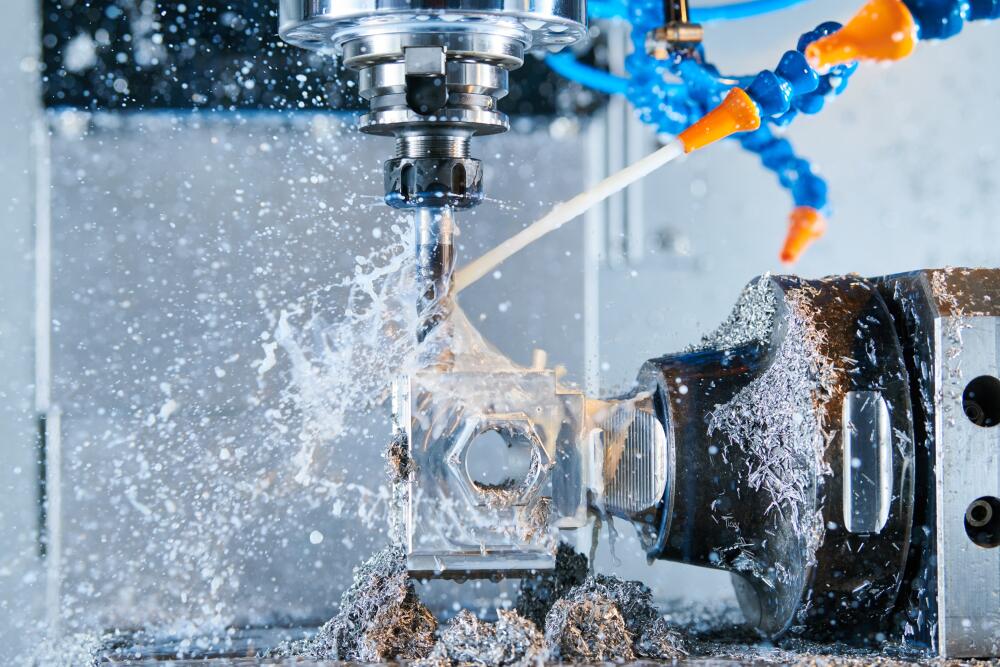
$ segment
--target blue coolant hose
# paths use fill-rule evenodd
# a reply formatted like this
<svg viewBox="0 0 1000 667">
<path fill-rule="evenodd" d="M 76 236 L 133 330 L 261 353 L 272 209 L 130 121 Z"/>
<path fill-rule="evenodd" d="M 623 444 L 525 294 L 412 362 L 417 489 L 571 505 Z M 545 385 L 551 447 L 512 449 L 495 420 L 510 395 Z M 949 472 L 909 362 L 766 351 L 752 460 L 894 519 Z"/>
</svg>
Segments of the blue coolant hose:
<svg viewBox="0 0 1000 667">
<path fill-rule="evenodd" d="M 692 21 L 698 23 L 707 23 L 720 21 L 744 19 L 767 14 L 794 6 L 809 0 L 748 0 L 748 1 L 704 7 L 690 7 L 690 16 Z M 614 18 L 629 19 L 629 11 L 627 3 L 623 0 L 589 0 L 588 5 L 588 16 L 593 19 L 607 19 Z"/>
<path fill-rule="evenodd" d="M 572 53 L 565 52 L 556 54 L 549 54 L 546 58 L 546 63 L 558 74 L 568 79 L 579 83 L 594 90 L 608 94 L 627 94 L 629 82 L 627 78 L 615 75 L 579 62 Z"/>
</svg>

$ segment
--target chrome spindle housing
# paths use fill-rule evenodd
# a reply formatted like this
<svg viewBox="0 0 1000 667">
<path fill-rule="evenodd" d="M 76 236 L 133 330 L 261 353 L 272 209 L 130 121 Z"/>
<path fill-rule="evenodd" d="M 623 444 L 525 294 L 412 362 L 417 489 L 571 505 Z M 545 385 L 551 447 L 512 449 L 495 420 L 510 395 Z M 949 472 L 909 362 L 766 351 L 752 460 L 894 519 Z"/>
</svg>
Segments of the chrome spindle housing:
<svg viewBox="0 0 1000 667">
<path fill-rule="evenodd" d="M 370 105 L 358 124 L 365 133 L 397 137 L 395 157 L 385 163 L 385 200 L 396 208 L 471 208 L 483 199 L 481 162 L 470 156 L 468 147 L 471 136 L 501 133 L 508 129 L 508 119 L 498 108 L 498 101 L 508 93 L 508 72 L 520 67 L 528 50 L 554 50 L 582 39 L 585 33 L 585 0 L 305 0 L 282 0 L 280 6 L 280 36 L 288 43 L 307 49 L 330 52 L 359 73 L 359 93 Z"/>
</svg>

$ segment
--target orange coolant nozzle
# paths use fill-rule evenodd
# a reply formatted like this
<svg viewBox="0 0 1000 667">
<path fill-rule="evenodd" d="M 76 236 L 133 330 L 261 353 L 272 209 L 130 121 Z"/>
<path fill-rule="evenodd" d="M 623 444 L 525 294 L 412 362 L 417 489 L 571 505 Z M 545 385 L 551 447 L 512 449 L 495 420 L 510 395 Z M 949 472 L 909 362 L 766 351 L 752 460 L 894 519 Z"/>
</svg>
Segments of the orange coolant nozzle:
<svg viewBox="0 0 1000 667">
<path fill-rule="evenodd" d="M 918 40 L 916 23 L 911 12 L 901 0 L 871 0 L 841 29 L 808 45 L 805 50 L 805 55 L 812 66 L 818 69 L 839 65 L 855 61 L 893 61 L 903 59 L 912 53 Z"/>
<path fill-rule="evenodd" d="M 733 87 L 722 102 L 704 116 L 678 135 L 678 139 L 683 143 L 685 152 L 689 153 L 736 133 L 759 129 L 761 121 L 760 111 L 757 105 L 743 89 Z"/>
<path fill-rule="evenodd" d="M 809 206 L 799 206 L 794 209 L 790 215 L 788 232 L 780 256 L 782 262 L 792 263 L 798 260 L 807 247 L 825 233 L 827 225 L 825 218 L 818 210 Z"/>
</svg>

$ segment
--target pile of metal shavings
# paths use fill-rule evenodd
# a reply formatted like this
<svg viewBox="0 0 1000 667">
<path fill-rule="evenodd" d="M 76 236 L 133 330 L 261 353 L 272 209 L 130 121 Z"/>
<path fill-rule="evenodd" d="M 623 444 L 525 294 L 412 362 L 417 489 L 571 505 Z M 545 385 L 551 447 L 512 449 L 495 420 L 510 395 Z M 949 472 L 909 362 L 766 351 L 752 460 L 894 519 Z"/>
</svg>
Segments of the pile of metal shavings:
<svg viewBox="0 0 1000 667">
<path fill-rule="evenodd" d="M 265 657 L 302 658 L 313 660 L 346 660 L 360 662 L 381 662 L 391 660 L 413 660 L 427 657 L 433 648 L 437 621 L 431 612 L 418 598 L 407 571 L 405 555 L 400 547 L 392 546 L 377 552 L 356 570 L 353 585 L 342 595 L 339 613 L 319 629 L 316 635 L 307 639 L 284 643 L 268 652 Z"/>
<path fill-rule="evenodd" d="M 725 461 L 730 448 L 742 450 L 748 457 L 747 483 L 756 490 L 763 490 L 771 500 L 765 514 L 775 512 L 788 519 L 796 535 L 814 540 L 816 513 L 809 511 L 816 473 L 825 447 L 822 432 L 822 415 L 817 406 L 820 393 L 829 382 L 827 370 L 819 352 L 821 334 L 808 324 L 800 298 L 788 293 L 789 307 L 787 330 L 768 368 L 757 378 L 742 389 L 726 404 L 717 406 L 709 415 L 708 433 L 722 432 L 726 443 L 721 453 Z M 747 567 L 753 569 L 755 560 L 748 553 Z"/>
<path fill-rule="evenodd" d="M 687 351 L 694 352 L 709 349 L 728 350 L 753 342 L 765 343 L 769 340 L 773 329 L 773 322 L 777 307 L 776 298 L 769 273 L 765 274 L 745 287 L 727 319 L 714 331 L 702 337 L 700 342 L 691 346 Z"/>
<path fill-rule="evenodd" d="M 552 656 L 565 661 L 628 660 L 640 657 L 659 659 L 674 659 L 686 655 L 683 634 L 661 617 L 653 603 L 651 590 L 639 581 L 625 581 L 616 577 L 597 574 L 587 577 L 583 583 L 573 588 L 552 606 L 545 620 L 545 636 Z"/>
<path fill-rule="evenodd" d="M 588 577 L 581 585 L 574 588 L 567 597 L 596 593 L 613 601 L 620 611 L 630 633 L 637 637 L 657 619 L 659 615 L 653 603 L 651 590 L 639 581 L 626 581 L 611 575 L 594 574 Z"/>
<path fill-rule="evenodd" d="M 391 544 L 402 544 L 406 538 L 405 514 L 409 499 L 409 492 L 408 481 L 414 469 L 409 450 L 409 440 L 407 434 L 402 431 L 395 432 L 383 453 L 391 489 L 391 497 L 388 514 L 388 532 Z"/>
<path fill-rule="evenodd" d="M 404 431 L 394 433 L 383 454 L 385 460 L 388 477 L 393 484 L 404 482 L 409 479 L 412 469 L 412 462 L 410 458 L 408 437 Z"/>
<path fill-rule="evenodd" d="M 545 639 L 552 659 L 565 662 L 631 661 L 636 658 L 633 646 L 633 638 L 627 627 L 623 615 L 613 600 L 597 592 L 586 592 L 571 595 L 557 601 L 547 615 L 545 629 Z"/>
<path fill-rule="evenodd" d="M 516 667 L 543 663 L 548 655 L 543 636 L 534 623 L 514 611 L 499 609 L 497 622 L 491 623 L 483 621 L 469 611 L 464 609 L 450 621 L 440 633 L 439 639 L 427 661 L 432 665 L 475 665 L 485 667 Z"/>
<path fill-rule="evenodd" d="M 665 619 L 658 616 L 649 626 L 645 628 L 635 643 L 635 651 L 640 657 L 652 659 L 667 660 L 679 658 L 688 654 L 685 637 L 681 631 L 674 627 Z"/>
<path fill-rule="evenodd" d="M 522 578 L 515 607 L 519 614 L 535 623 L 540 628 L 544 627 L 546 616 L 556 600 L 567 595 L 571 589 L 583 583 L 588 576 L 588 560 L 586 555 L 579 553 L 565 543 L 560 543 L 557 548 L 554 569 L 536 572 L 533 576 Z"/>
</svg>

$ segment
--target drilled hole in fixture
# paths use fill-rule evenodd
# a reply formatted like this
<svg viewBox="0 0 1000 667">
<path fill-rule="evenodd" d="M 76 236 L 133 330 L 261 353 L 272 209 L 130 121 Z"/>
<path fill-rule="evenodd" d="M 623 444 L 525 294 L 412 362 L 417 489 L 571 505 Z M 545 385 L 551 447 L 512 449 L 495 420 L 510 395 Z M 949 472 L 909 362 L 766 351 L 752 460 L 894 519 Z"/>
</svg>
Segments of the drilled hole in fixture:
<svg viewBox="0 0 1000 667">
<path fill-rule="evenodd" d="M 969 382 L 963 393 L 963 409 L 967 417 L 975 424 L 982 427 L 993 427 L 1000 423 L 1000 379 L 989 375 L 982 375 Z"/>
<path fill-rule="evenodd" d="M 984 548 L 991 548 L 1000 546 L 1000 499 L 992 496 L 983 496 L 970 503 L 966 510 L 964 519 L 965 529 L 970 540 L 977 545 Z"/>
</svg>

